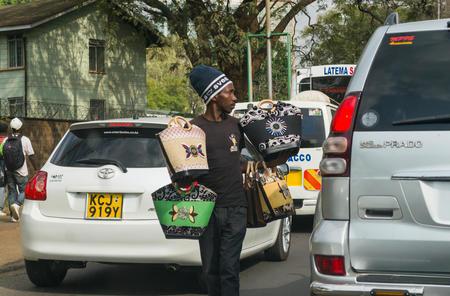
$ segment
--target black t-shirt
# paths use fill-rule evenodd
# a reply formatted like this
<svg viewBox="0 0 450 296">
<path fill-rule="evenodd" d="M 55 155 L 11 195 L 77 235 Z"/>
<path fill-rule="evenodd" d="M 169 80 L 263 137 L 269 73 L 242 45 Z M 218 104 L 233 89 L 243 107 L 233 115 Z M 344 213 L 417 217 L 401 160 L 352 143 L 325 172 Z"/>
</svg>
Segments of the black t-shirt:
<svg viewBox="0 0 450 296">
<path fill-rule="evenodd" d="M 243 181 L 240 162 L 240 153 L 244 145 L 244 138 L 239 123 L 238 119 L 226 114 L 224 118 L 221 122 L 209 121 L 202 116 L 195 117 L 191 122 L 201 128 L 206 133 L 206 148 L 209 170 L 207 175 L 202 176 L 198 179 L 199 183 L 211 189 L 219 195 L 216 201 L 216 207 L 246 206 L 246 201 L 243 186 Z"/>
</svg>

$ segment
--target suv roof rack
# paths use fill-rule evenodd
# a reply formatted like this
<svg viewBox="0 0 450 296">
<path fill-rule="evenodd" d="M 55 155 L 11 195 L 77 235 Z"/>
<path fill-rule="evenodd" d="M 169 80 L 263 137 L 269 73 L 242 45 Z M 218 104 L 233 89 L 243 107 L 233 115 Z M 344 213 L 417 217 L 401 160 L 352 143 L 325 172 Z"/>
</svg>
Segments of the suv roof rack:
<svg viewBox="0 0 450 296">
<path fill-rule="evenodd" d="M 385 20 L 384 25 L 392 25 L 399 24 L 400 22 L 399 16 L 397 12 L 391 12 L 393 13 L 389 14 Z"/>
</svg>

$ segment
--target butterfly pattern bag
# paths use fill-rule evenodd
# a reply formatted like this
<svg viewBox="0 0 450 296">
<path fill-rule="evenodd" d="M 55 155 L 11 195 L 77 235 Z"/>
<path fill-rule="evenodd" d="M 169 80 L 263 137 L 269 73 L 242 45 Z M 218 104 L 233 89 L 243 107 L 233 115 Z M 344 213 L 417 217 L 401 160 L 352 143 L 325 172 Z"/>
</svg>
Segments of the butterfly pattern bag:
<svg viewBox="0 0 450 296">
<path fill-rule="evenodd" d="M 263 100 L 256 106 L 247 111 L 240 120 L 240 124 L 249 141 L 253 144 L 266 161 L 274 157 L 274 154 L 288 150 L 292 152 L 292 155 L 297 154 L 300 146 L 301 137 L 302 113 L 300 108 L 287 103 L 281 102 L 275 103 L 270 100 Z"/>
<path fill-rule="evenodd" d="M 189 186 L 185 188 L 178 187 L 177 183 L 170 184 L 163 187 L 152 193 L 152 197 L 157 215 L 164 234 L 167 239 L 199 239 L 207 227 L 214 208 L 217 196 L 215 192 L 195 181 Z"/>
<path fill-rule="evenodd" d="M 180 116 L 176 116 L 170 120 L 168 127 L 156 135 L 158 139 L 164 155 L 172 180 L 175 181 L 188 177 L 192 177 L 194 178 L 207 173 L 209 168 L 208 167 L 206 149 L 206 136 L 203 130 L 197 126 L 192 124 L 184 118 Z"/>
</svg>

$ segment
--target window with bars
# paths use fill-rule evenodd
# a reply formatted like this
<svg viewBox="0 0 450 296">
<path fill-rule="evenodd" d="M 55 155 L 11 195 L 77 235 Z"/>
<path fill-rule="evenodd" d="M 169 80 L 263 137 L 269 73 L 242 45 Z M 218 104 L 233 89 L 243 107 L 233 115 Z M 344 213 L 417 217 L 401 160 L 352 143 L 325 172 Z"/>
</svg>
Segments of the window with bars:
<svg viewBox="0 0 450 296">
<path fill-rule="evenodd" d="M 8 37 L 8 64 L 9 68 L 19 68 L 24 66 L 24 44 L 23 37 L 19 35 L 13 35 Z"/>
<path fill-rule="evenodd" d="M 89 41 L 89 72 L 93 73 L 97 73 L 101 74 L 105 73 L 105 41 L 103 40 L 91 39 Z"/>
<path fill-rule="evenodd" d="M 9 116 L 14 117 L 23 117 L 24 115 L 25 106 L 24 105 L 24 98 L 22 97 L 10 97 L 9 99 L 8 97 L 9 109 Z"/>
<path fill-rule="evenodd" d="M 103 100 L 95 99 L 91 99 L 90 102 L 90 119 L 93 120 L 105 119 L 105 101 Z"/>
</svg>

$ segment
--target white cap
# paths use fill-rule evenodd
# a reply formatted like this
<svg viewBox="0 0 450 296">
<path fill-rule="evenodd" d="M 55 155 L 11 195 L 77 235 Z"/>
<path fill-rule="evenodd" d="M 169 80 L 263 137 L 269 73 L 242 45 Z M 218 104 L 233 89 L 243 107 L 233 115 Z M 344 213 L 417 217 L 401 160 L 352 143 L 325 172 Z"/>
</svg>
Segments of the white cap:
<svg viewBox="0 0 450 296">
<path fill-rule="evenodd" d="M 10 123 L 10 127 L 15 130 L 20 130 L 20 128 L 21 128 L 23 124 L 21 120 L 20 119 L 16 117 L 17 118 L 12 119 Z"/>
</svg>

